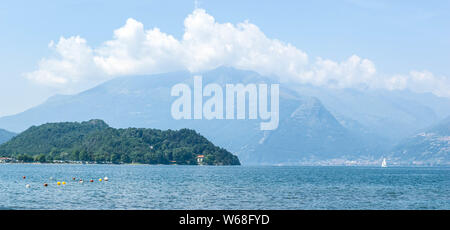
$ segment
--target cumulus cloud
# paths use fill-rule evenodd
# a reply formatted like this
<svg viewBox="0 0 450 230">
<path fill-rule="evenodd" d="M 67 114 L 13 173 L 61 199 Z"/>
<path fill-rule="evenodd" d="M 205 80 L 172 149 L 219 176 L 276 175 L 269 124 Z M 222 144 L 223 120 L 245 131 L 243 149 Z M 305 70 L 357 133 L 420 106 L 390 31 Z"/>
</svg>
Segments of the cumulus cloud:
<svg viewBox="0 0 450 230">
<path fill-rule="evenodd" d="M 263 74 L 274 74 L 284 76 L 298 75 L 306 66 L 308 62 L 308 58 L 307 54 L 293 46 L 274 39 L 267 38 L 263 32 L 256 26 L 248 22 L 245 22 L 235 25 L 228 23 L 221 24 L 216 22 L 214 18 L 203 10 L 195 10 L 192 14 L 187 17 L 185 21 L 185 31 L 182 42 L 185 53 L 183 64 L 191 71 L 198 71 L 213 68 L 221 65 L 232 66 L 237 68 L 253 70 Z"/>
<path fill-rule="evenodd" d="M 405 89 L 409 89 L 413 91 L 422 93 L 427 92 L 431 92 L 436 95 L 446 97 L 450 97 L 450 79 L 446 77 L 442 76 L 436 76 L 432 73 L 428 71 L 417 71 L 415 70 L 405 75 L 400 75 L 400 74 L 388 77 L 384 80 L 382 87 L 392 90 Z"/>
<path fill-rule="evenodd" d="M 102 46 L 95 50 L 94 64 L 103 72 L 111 76 L 118 75 L 137 74 L 154 73 L 179 69 L 183 67 L 180 62 L 183 55 L 183 48 L 178 40 L 176 40 L 173 36 L 163 33 L 157 28 L 145 32 L 143 24 L 133 19 L 128 19 L 124 26 L 114 31 L 114 40 L 107 41 Z"/>
<path fill-rule="evenodd" d="M 26 77 L 39 83 L 57 87 L 61 87 L 72 84 L 78 84 L 88 79 L 84 79 L 88 75 L 96 76 L 97 72 L 96 66 L 93 62 L 93 52 L 91 48 L 87 46 L 85 39 L 76 36 L 76 37 L 65 38 L 61 37 L 58 43 L 50 42 L 49 47 L 54 50 L 56 56 L 49 58 L 45 58 L 40 61 L 38 70 L 25 74 Z"/>
<path fill-rule="evenodd" d="M 375 77 L 376 71 L 374 63 L 367 59 L 363 59 L 355 55 L 353 55 L 346 60 L 339 63 L 331 60 L 325 60 L 321 58 L 317 58 L 317 60 L 312 66 L 310 71 L 307 71 L 298 77 L 304 83 L 310 83 L 319 86 L 327 86 L 335 88 L 348 88 L 368 85 L 372 84 Z"/>
<path fill-rule="evenodd" d="M 303 83 L 336 88 L 363 88 L 410 89 L 421 92 L 432 92 L 441 96 L 449 96 L 450 81 L 446 77 L 438 77 L 427 71 L 413 71 L 404 75 L 384 76 L 378 73 L 373 62 L 355 55 L 341 62 L 320 58 L 310 62 L 307 54 L 294 46 L 276 39 L 268 38 L 257 26 L 246 21 L 235 25 L 230 23 L 219 23 L 203 9 L 195 9 L 184 21 L 185 30 L 182 39 L 178 40 L 171 35 L 161 32 L 157 27 L 146 31 L 143 24 L 131 18 L 126 21 L 125 25 L 114 31 L 112 40 L 106 41 L 98 47 L 93 48 L 88 46 L 86 40 L 78 36 L 67 38 L 61 38 L 57 43 L 51 42 L 49 46 L 54 50 L 55 55 L 41 60 L 36 71 L 24 74 L 27 78 L 41 84 L 52 86 L 70 92 L 84 89 L 116 76 L 135 74 L 149 74 L 180 70 L 199 71 L 212 69 L 223 65 L 248 70 L 252 70 L 262 74 L 279 77 L 282 82 Z"/>
</svg>

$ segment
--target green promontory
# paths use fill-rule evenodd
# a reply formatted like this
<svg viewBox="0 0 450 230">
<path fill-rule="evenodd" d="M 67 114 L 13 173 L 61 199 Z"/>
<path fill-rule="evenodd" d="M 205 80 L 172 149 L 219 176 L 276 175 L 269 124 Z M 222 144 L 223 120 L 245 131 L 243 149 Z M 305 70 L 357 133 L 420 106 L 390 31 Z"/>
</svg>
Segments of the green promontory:
<svg viewBox="0 0 450 230">
<path fill-rule="evenodd" d="M 211 165 L 240 165 L 239 158 L 222 148 L 216 146 L 204 137 L 193 130 L 186 129 L 165 131 L 154 129 L 135 128 L 119 129 L 111 128 L 103 120 L 91 120 L 86 122 L 73 122 L 51 123 L 38 126 L 33 126 L 0 146 L 0 156 L 13 157 L 20 161 L 28 162 L 33 161 L 45 162 L 64 161 L 77 161 L 102 163 L 106 162 L 115 163 L 171 164 L 193 165 L 198 164 L 198 158 L 201 154 L 202 164 Z"/>
</svg>

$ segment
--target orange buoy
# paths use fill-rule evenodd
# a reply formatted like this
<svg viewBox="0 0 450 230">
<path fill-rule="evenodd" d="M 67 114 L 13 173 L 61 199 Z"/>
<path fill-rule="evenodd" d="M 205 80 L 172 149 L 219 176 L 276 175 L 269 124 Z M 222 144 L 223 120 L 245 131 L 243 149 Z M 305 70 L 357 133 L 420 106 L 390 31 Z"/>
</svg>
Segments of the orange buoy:
<svg viewBox="0 0 450 230">
<path fill-rule="evenodd" d="M 24 176 L 21 178 L 26 179 L 26 176 Z"/>
<path fill-rule="evenodd" d="M 44 187 L 47 187 L 49 185 L 46 183 L 44 183 Z"/>
</svg>

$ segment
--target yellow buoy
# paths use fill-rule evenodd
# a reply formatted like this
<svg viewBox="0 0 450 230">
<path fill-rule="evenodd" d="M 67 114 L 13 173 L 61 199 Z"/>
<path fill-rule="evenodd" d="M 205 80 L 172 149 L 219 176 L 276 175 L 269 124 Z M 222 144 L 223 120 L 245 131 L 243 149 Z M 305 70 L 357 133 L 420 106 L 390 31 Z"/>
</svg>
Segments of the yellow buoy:
<svg viewBox="0 0 450 230">
<path fill-rule="evenodd" d="M 61 182 L 57 182 L 57 185 L 61 185 Z"/>
<path fill-rule="evenodd" d="M 99 181 L 101 182 L 102 180 L 100 177 Z"/>
<path fill-rule="evenodd" d="M 67 182 L 62 182 L 63 185 L 67 184 L 65 183 Z"/>
</svg>

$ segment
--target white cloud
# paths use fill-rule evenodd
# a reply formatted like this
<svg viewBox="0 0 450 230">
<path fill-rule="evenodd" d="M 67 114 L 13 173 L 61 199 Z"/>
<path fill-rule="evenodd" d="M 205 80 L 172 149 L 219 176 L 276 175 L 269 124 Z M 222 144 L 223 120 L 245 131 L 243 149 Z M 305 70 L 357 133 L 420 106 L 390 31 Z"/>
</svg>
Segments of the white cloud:
<svg viewBox="0 0 450 230">
<path fill-rule="evenodd" d="M 181 69 L 183 67 L 180 62 L 182 55 L 183 49 L 179 41 L 172 36 L 161 32 L 158 28 L 145 31 L 143 24 L 133 19 L 128 19 L 124 26 L 114 31 L 114 40 L 107 41 L 102 46 L 95 50 L 96 55 L 94 58 L 95 65 L 102 71 L 110 76 L 121 75 L 155 73 L 177 69 Z"/>
<path fill-rule="evenodd" d="M 446 97 L 450 97 L 450 79 L 446 77 L 442 76 L 436 76 L 432 73 L 428 71 L 420 71 L 412 70 L 409 74 L 405 75 L 395 75 L 386 79 L 384 83 L 383 87 L 391 90 L 400 89 L 409 89 L 416 92 L 431 92 L 437 95 Z"/>
<path fill-rule="evenodd" d="M 221 65 L 232 66 L 243 69 L 254 70 L 263 74 L 275 74 L 285 76 L 290 76 L 301 72 L 305 67 L 308 61 L 308 55 L 290 44 L 286 44 L 274 39 L 267 38 L 263 32 L 256 26 L 247 22 L 240 23 L 236 25 L 228 23 L 221 24 L 216 22 L 212 16 L 207 14 L 204 10 L 196 10 L 185 19 L 185 31 L 182 42 L 185 53 L 183 60 L 187 69 L 194 71 L 209 69 L 217 67 Z"/>
<path fill-rule="evenodd" d="M 307 83 L 319 86 L 342 88 L 354 87 L 397 89 L 409 89 L 421 92 L 432 92 L 441 96 L 450 96 L 450 83 L 447 77 L 435 77 L 432 73 L 425 71 L 421 72 L 413 71 L 405 75 L 385 76 L 378 74 L 373 62 L 354 55 L 343 61 L 338 62 L 317 57 L 315 62 L 309 63 L 307 54 L 294 46 L 275 39 L 268 38 L 257 26 L 246 21 L 235 25 L 230 23 L 219 23 L 202 9 L 197 9 L 184 20 L 185 31 L 181 40 L 162 32 L 157 27 L 146 31 L 143 24 L 133 19 L 129 18 L 124 26 L 114 31 L 113 39 L 105 42 L 101 46 L 94 48 L 89 47 L 84 39 L 79 37 L 61 38 L 56 45 L 51 41 L 50 46 L 55 52 L 55 57 L 45 58 L 40 61 L 38 70 L 25 74 L 26 77 L 38 83 L 55 87 L 66 92 L 80 91 L 106 80 L 120 75 L 139 74 L 151 74 L 186 69 L 192 71 L 199 71 L 211 69 L 224 65 L 254 71 L 266 75 L 278 76 L 284 82 Z"/>
<path fill-rule="evenodd" d="M 303 83 L 310 83 L 319 86 L 327 86 L 337 88 L 341 88 L 358 87 L 372 84 L 376 73 L 376 69 L 372 61 L 366 59 L 362 59 L 355 55 L 340 63 L 338 63 L 331 60 L 325 60 L 319 57 L 317 60 L 312 66 L 310 70 L 299 76 L 300 81 Z"/>
<path fill-rule="evenodd" d="M 29 73 L 25 73 L 25 77 L 38 83 L 51 86 L 57 88 L 65 87 L 67 92 L 77 91 L 78 86 L 87 82 L 90 83 L 100 81 L 103 74 L 98 71 L 93 61 L 93 52 L 91 48 L 86 45 L 86 40 L 77 36 L 66 39 L 61 37 L 56 45 L 52 40 L 49 45 L 49 48 L 53 49 L 55 53 L 55 57 L 49 58 L 45 58 L 40 61 L 38 70 Z M 94 76 L 87 80 L 86 76 Z"/>
</svg>

